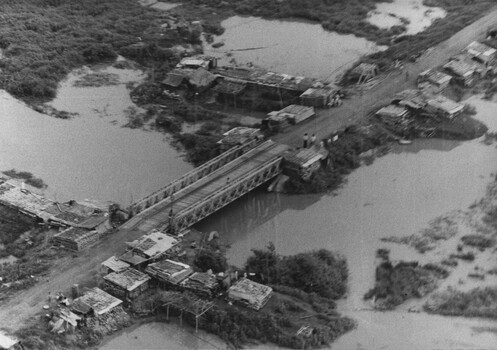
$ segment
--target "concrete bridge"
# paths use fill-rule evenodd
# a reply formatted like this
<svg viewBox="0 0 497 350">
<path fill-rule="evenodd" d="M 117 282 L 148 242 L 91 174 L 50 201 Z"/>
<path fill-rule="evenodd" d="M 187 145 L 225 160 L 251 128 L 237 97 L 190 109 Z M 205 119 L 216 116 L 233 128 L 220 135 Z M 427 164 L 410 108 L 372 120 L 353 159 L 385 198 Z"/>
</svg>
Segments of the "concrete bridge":
<svg viewBox="0 0 497 350">
<path fill-rule="evenodd" d="M 167 232 L 175 234 L 189 227 L 279 174 L 281 170 L 282 155 L 288 147 L 269 140 L 257 145 L 253 142 L 232 148 L 212 160 L 193 170 L 159 190 L 131 205 L 128 210 L 132 218 L 125 223 L 121 228 L 129 230 L 136 230 L 147 232 L 155 228 Z"/>
</svg>

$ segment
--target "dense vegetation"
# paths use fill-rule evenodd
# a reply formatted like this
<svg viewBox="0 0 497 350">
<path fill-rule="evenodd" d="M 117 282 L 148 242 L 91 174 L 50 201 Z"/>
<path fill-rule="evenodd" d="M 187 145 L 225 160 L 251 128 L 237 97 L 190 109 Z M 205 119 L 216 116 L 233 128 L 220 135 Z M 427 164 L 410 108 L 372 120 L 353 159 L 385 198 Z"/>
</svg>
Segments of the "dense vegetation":
<svg viewBox="0 0 497 350">
<path fill-rule="evenodd" d="M 348 270 L 346 262 L 344 258 L 324 249 L 306 253 L 301 253 L 291 256 L 281 256 L 276 253 L 274 246 L 271 243 L 266 250 L 253 250 L 253 254 L 247 261 L 245 267 L 247 271 L 257 274 L 263 283 L 282 285 L 300 289 L 306 292 L 314 292 L 319 295 L 326 298 L 336 299 L 341 297 L 345 294 L 347 286 Z"/>
<path fill-rule="evenodd" d="M 376 308 L 385 309 L 392 309 L 411 298 L 420 298 L 435 289 L 437 280 L 448 276 L 448 272 L 444 269 L 436 265 L 430 264 L 421 266 L 416 262 L 400 262 L 394 266 L 389 260 L 387 255 L 376 269 L 376 278 L 375 287 L 368 291 L 363 298 L 367 299 L 374 298 Z"/>
<path fill-rule="evenodd" d="M 467 292 L 450 289 L 442 293 L 438 293 L 431 298 L 424 306 L 425 310 L 431 313 L 446 315 L 473 317 L 482 317 L 497 318 L 497 289 L 494 287 L 488 287 L 484 288 L 477 288 Z"/>
<path fill-rule="evenodd" d="M 149 65 L 159 66 L 168 64 L 171 53 L 167 48 L 177 43 L 198 42 L 198 33 L 175 31 L 161 32 L 160 26 L 168 17 L 160 12 L 140 6 L 136 0 L 6 0 L 1 2 L 2 21 L 0 21 L 0 48 L 5 56 L 0 62 L 0 87 L 5 89 L 16 97 L 29 100 L 49 100 L 55 96 L 58 82 L 65 77 L 70 70 L 85 64 L 92 64 L 115 59 L 118 53 L 129 56 Z M 137 43 L 140 49 L 134 49 Z"/>
<path fill-rule="evenodd" d="M 331 135 L 329 139 L 325 139 L 325 146 L 329 153 L 329 161 L 327 167 L 323 167 L 318 171 L 312 175 L 310 181 L 303 181 L 296 178 L 292 178 L 285 184 L 285 191 L 292 193 L 318 193 L 337 188 L 343 181 L 345 176 L 360 166 L 361 162 L 359 155 L 364 152 L 386 145 L 389 136 L 379 127 L 375 125 L 369 125 L 367 126 L 352 126 Z M 330 142 L 327 140 L 337 138 L 335 141 Z"/>
</svg>

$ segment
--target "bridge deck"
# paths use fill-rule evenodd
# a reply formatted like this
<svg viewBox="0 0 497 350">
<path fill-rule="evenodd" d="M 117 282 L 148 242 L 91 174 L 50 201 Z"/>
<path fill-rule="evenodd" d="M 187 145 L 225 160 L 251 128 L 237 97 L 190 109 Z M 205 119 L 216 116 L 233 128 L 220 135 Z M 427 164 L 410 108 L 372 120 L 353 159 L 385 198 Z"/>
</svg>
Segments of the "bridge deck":
<svg viewBox="0 0 497 350">
<path fill-rule="evenodd" d="M 281 156 L 286 147 L 275 143 L 271 141 L 267 141 L 239 157 L 189 186 L 175 193 L 172 205 L 174 216 L 181 215 L 181 212 L 188 209 L 214 193 L 221 191 L 231 183 L 242 179 L 249 174 L 252 174 L 266 164 Z M 139 214 L 126 223 L 122 228 L 129 229 L 135 229 L 146 232 L 167 223 L 170 219 L 171 199 L 167 198 Z"/>
</svg>

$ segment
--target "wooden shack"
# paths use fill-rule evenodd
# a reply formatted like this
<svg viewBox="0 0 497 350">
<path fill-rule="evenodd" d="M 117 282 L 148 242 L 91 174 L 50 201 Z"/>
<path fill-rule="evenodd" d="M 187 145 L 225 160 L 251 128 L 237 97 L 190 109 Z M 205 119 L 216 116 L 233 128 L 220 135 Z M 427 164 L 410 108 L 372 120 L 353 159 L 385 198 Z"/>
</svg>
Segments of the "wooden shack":
<svg viewBox="0 0 497 350">
<path fill-rule="evenodd" d="M 428 83 L 434 86 L 436 93 L 440 92 L 446 89 L 450 83 L 453 78 L 449 75 L 439 71 L 431 69 L 428 70 L 421 72 L 418 77 L 417 81 L 419 85 L 424 83 Z"/>
<path fill-rule="evenodd" d="M 74 300 L 71 305 L 71 309 L 74 313 L 86 316 L 97 316 L 104 315 L 110 312 L 115 308 L 122 304 L 122 300 L 119 299 L 102 290 L 96 287 L 89 290 L 82 296 Z"/>
<path fill-rule="evenodd" d="M 54 244 L 65 248 L 71 250 L 75 251 L 79 251 L 89 247 L 99 241 L 102 235 L 103 234 L 95 230 L 88 230 L 81 228 L 70 227 L 54 235 L 53 240 Z"/>
<path fill-rule="evenodd" d="M 300 101 L 302 105 L 307 106 L 312 106 L 316 108 L 324 108 L 328 106 L 332 101 L 333 97 L 339 92 L 336 88 L 328 86 L 323 87 L 312 87 L 303 92 L 300 96 Z"/>
<path fill-rule="evenodd" d="M 120 272 L 114 272 L 104 276 L 104 285 L 103 289 L 107 292 L 122 299 L 127 299 L 131 300 L 136 298 L 143 292 L 148 289 L 150 277 L 144 273 L 132 268 L 129 268 Z"/>
<path fill-rule="evenodd" d="M 310 106 L 305 106 L 292 104 L 278 111 L 273 111 L 267 114 L 267 118 L 264 119 L 262 124 L 264 128 L 276 132 L 283 130 L 286 126 L 294 125 L 304 121 L 314 116 L 315 116 L 315 112 L 314 107 Z"/>
<path fill-rule="evenodd" d="M 234 302 L 238 302 L 251 308 L 256 310 L 260 310 L 268 302 L 272 295 L 273 291 L 271 287 L 257 283 L 246 278 L 243 278 L 239 280 L 228 289 L 228 298 Z"/>
<path fill-rule="evenodd" d="M 194 272 L 189 265 L 179 262 L 167 259 L 156 263 L 149 264 L 146 269 L 145 272 L 153 278 L 159 287 L 166 288 L 176 288 L 181 287 L 180 283 Z"/>
<path fill-rule="evenodd" d="M 316 171 L 321 167 L 321 163 L 324 159 L 324 155 L 320 153 L 313 149 L 298 149 L 287 153 L 283 155 L 284 162 L 283 163 L 283 172 L 292 177 L 299 177 L 304 180 L 309 180 L 312 174 Z"/>
<path fill-rule="evenodd" d="M 437 95 L 432 98 L 428 99 L 426 109 L 427 112 L 444 117 L 449 119 L 453 119 L 458 115 L 464 110 L 464 105 L 456 102 L 442 95 Z"/>
<path fill-rule="evenodd" d="M 184 280 L 181 285 L 184 289 L 190 291 L 195 294 L 201 297 L 208 298 L 214 297 L 220 286 L 218 280 L 216 276 L 212 274 L 200 272 L 195 272 Z"/>
</svg>

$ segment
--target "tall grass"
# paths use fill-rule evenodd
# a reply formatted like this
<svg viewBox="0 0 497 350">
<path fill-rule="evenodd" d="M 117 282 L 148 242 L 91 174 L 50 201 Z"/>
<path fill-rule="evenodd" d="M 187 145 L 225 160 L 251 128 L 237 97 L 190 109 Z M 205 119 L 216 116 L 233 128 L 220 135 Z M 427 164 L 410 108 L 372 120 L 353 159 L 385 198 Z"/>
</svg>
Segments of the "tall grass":
<svg viewBox="0 0 497 350">
<path fill-rule="evenodd" d="M 157 42 L 160 25 L 165 22 L 165 15 L 158 11 L 140 6 L 136 0 L 2 0 L 0 4 L 0 11 L 2 15 L 0 23 L 0 46 L 5 56 L 0 62 L 0 86 L 15 96 L 27 100 L 49 100 L 55 96 L 58 82 L 65 77 L 70 70 L 85 64 L 91 64 L 115 59 L 118 53 L 130 45 L 141 41 L 147 47 Z M 185 38 L 179 34 L 161 42 L 164 47 L 179 42 L 186 42 Z M 147 59 L 153 60 L 154 56 Z"/>
</svg>

